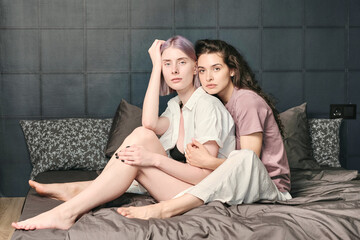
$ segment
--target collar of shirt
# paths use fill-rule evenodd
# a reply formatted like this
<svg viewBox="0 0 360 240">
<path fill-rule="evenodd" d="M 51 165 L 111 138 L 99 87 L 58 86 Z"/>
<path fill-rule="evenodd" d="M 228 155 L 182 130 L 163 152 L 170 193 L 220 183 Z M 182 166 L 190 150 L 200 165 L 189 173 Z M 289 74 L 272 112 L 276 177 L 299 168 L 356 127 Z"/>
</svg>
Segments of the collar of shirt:
<svg viewBox="0 0 360 240">
<path fill-rule="evenodd" d="M 187 108 L 188 109 L 191 111 L 193 107 L 194 107 L 198 100 L 203 94 L 208 94 L 203 89 L 202 87 L 198 87 L 191 96 L 187 102 L 183 107 L 183 109 Z M 180 105 L 179 107 L 180 102 L 180 98 L 177 96 L 170 100 L 168 104 L 170 108 L 180 109 Z"/>
</svg>

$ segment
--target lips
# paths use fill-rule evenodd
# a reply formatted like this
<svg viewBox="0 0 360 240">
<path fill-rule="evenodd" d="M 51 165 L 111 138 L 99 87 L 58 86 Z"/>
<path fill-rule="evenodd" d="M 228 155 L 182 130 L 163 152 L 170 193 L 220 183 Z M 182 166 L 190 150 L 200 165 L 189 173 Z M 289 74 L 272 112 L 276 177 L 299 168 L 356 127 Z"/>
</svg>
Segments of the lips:
<svg viewBox="0 0 360 240">
<path fill-rule="evenodd" d="M 174 78 L 170 80 L 174 83 L 177 83 L 181 81 L 183 79 L 181 78 Z"/>
<path fill-rule="evenodd" d="M 206 88 L 212 89 L 216 87 L 216 84 L 209 84 L 205 86 L 207 87 Z"/>
</svg>

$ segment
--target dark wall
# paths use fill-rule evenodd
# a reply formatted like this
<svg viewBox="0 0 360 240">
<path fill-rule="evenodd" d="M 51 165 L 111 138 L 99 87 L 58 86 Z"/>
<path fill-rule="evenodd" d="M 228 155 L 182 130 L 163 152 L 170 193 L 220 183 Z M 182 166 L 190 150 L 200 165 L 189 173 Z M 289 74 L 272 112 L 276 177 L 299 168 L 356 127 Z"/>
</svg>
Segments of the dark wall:
<svg viewBox="0 0 360 240">
<path fill-rule="evenodd" d="M 20 119 L 41 119 L 75 117 L 112 117 L 119 102 L 123 98 L 141 107 L 151 68 L 151 63 L 147 50 L 155 38 L 166 39 L 175 34 L 183 35 L 193 41 L 202 38 L 220 38 L 234 45 L 245 55 L 263 88 L 278 99 L 277 107 L 282 111 L 307 101 L 309 117 L 328 118 L 330 103 L 357 103 L 357 120 L 346 120 L 342 128 L 342 166 L 351 169 L 360 169 L 360 126 L 359 122 L 360 86 L 360 1 L 354 0 L 150 0 L 0 0 L 0 191 L 0 196 L 23 196 L 28 190 L 27 182 L 31 167 L 22 131 L 18 123 Z M 166 98 L 162 100 L 161 109 L 165 107 Z"/>
</svg>

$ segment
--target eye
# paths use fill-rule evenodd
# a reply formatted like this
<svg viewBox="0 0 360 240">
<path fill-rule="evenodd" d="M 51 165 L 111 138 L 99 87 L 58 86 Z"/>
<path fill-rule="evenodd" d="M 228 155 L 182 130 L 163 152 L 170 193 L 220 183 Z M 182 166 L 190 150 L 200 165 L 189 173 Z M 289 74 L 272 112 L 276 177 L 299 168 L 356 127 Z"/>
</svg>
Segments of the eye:
<svg viewBox="0 0 360 240">
<path fill-rule="evenodd" d="M 186 61 L 183 60 L 179 62 L 179 65 L 182 65 L 186 64 Z"/>
<path fill-rule="evenodd" d="M 164 66 L 167 67 L 171 65 L 170 62 L 164 62 Z"/>
<path fill-rule="evenodd" d="M 221 70 L 221 68 L 219 67 L 215 67 L 214 70 L 216 72 Z"/>
<path fill-rule="evenodd" d="M 198 69 L 198 72 L 202 74 L 203 73 L 206 71 L 203 69 Z"/>
</svg>

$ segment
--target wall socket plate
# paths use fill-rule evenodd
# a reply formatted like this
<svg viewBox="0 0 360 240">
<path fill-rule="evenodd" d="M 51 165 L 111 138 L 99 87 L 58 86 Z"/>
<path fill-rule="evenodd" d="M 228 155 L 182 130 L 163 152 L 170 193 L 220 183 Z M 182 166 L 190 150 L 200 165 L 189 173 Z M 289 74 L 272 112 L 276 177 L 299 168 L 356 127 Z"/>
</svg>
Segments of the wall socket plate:
<svg viewBox="0 0 360 240">
<path fill-rule="evenodd" d="M 340 118 L 347 119 L 356 119 L 356 104 L 330 104 L 330 119 Z"/>
</svg>

